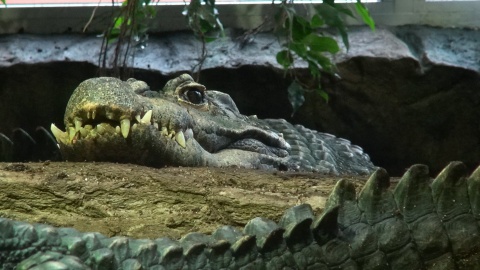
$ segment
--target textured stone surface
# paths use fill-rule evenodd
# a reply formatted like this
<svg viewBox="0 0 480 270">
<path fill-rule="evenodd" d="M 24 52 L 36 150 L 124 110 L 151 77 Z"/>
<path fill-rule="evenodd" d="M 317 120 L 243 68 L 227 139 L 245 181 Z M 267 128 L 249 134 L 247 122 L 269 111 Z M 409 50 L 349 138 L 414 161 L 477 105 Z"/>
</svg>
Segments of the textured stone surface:
<svg viewBox="0 0 480 270">
<path fill-rule="evenodd" d="M 480 120 L 478 107 L 480 103 L 480 61 L 480 32 L 475 30 L 437 28 L 410 26 L 378 30 L 374 34 L 365 28 L 350 28 L 350 50 L 335 56 L 341 80 L 324 79 L 324 87 L 331 97 L 327 106 L 322 99 L 314 94 L 308 94 L 306 103 L 292 119 L 286 92 L 290 79 L 285 77 L 273 58 L 279 47 L 274 37 L 268 34 L 258 34 L 251 43 L 241 45 L 233 32 L 224 40 L 211 43 L 200 81 L 209 88 L 229 92 L 243 114 L 256 114 L 262 118 L 281 118 L 348 139 L 363 147 L 377 165 L 384 166 L 394 175 L 398 175 L 412 163 L 426 163 L 435 172 L 452 160 L 462 160 L 473 169 L 480 157 Z M 96 75 L 97 56 L 101 40 L 92 36 L 70 35 L 44 36 L 15 35 L 0 37 L 0 112 L 2 116 L 1 133 L 18 126 L 32 130 L 37 125 L 60 124 L 68 97 L 79 82 Z M 167 79 L 183 71 L 189 71 L 196 65 L 200 51 L 199 43 L 189 34 L 177 33 L 152 36 L 146 49 L 137 52 L 135 59 L 135 77 L 146 81 L 154 89 L 161 88 Z"/>
<path fill-rule="evenodd" d="M 433 171 L 438 171 L 451 160 L 463 160 L 472 168 L 477 165 L 480 155 L 480 91 L 480 65 L 479 56 L 480 32 L 471 30 L 426 28 L 422 27 L 401 27 L 393 31 L 400 39 L 388 35 L 379 42 L 368 43 L 368 36 L 365 36 L 365 42 L 352 45 L 352 49 L 343 60 L 337 63 L 341 80 L 324 84 L 331 98 L 327 107 L 319 96 L 310 95 L 309 103 L 295 116 L 295 120 L 320 130 L 327 130 L 338 136 L 349 138 L 356 143 L 363 146 L 377 164 L 389 168 L 391 172 L 398 175 L 412 162 L 427 163 Z"/>
<path fill-rule="evenodd" d="M 392 60 L 410 58 L 435 65 L 442 65 L 459 67 L 476 71 L 480 71 L 480 63 L 478 59 L 480 49 L 477 45 L 480 40 L 480 31 L 463 29 L 446 29 L 410 26 L 387 29 L 380 28 L 373 32 L 364 27 L 355 27 L 350 29 L 349 36 L 351 47 L 348 52 L 344 51 L 335 56 L 336 62 L 343 62 L 354 57 L 366 57 L 385 58 Z M 48 36 L 22 35 L 8 35 L 1 38 L 0 57 L 0 66 L 9 66 L 20 63 L 34 64 L 61 61 L 87 62 L 97 64 L 102 39 L 98 37 L 79 35 L 52 35 Z M 158 71 L 164 75 L 168 75 L 191 69 L 196 65 L 201 51 L 200 42 L 189 33 L 177 33 L 157 35 L 150 37 L 147 48 L 143 50 L 138 49 L 135 59 L 135 68 Z M 203 66 L 204 69 L 217 68 L 235 68 L 246 65 L 265 65 L 279 68 L 274 56 L 280 47 L 273 36 L 268 33 L 261 33 L 253 37 L 253 41 L 241 44 L 238 31 L 230 31 L 226 37 L 208 44 L 208 56 Z M 301 63 L 298 67 L 305 67 Z"/>
</svg>

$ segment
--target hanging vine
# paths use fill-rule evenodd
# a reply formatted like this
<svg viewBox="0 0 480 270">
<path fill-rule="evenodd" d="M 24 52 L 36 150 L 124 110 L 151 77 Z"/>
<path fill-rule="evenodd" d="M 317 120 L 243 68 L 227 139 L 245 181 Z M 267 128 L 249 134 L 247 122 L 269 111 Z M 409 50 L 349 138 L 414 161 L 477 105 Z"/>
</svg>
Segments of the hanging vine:
<svg viewBox="0 0 480 270">
<path fill-rule="evenodd" d="M 147 21 L 155 16 L 155 9 L 150 5 L 152 0 L 125 0 L 122 4 L 116 16 L 114 16 L 111 24 L 104 33 L 99 58 L 100 75 L 105 76 L 112 76 L 124 79 L 131 77 L 133 63 L 135 54 L 131 50 L 137 48 L 143 48 L 148 40 L 148 36 L 147 32 L 148 28 Z M 113 48 L 113 53 L 109 55 L 110 48 Z M 111 5 L 114 5 L 113 0 Z"/>
<path fill-rule="evenodd" d="M 195 78 L 198 82 L 200 78 L 200 72 L 208 53 L 206 44 L 215 40 L 220 36 L 224 36 L 224 31 L 223 26 L 218 16 L 219 14 L 215 6 L 215 0 L 191 0 L 189 5 L 186 6 L 182 14 L 187 18 L 187 22 L 189 27 L 193 32 L 197 38 L 199 38 L 202 44 L 201 53 L 198 63 L 192 69 L 192 74 L 196 74 Z"/>
</svg>

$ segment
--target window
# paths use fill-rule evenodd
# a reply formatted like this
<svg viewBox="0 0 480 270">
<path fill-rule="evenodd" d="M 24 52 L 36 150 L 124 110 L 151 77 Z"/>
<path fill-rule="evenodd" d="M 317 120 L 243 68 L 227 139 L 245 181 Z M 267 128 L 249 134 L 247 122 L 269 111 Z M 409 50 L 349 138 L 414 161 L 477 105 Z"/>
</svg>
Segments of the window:
<svg viewBox="0 0 480 270">
<path fill-rule="evenodd" d="M 111 0 L 6 0 L 7 8 L 0 4 L 0 33 L 15 33 L 21 30 L 30 33 L 62 33 L 69 29 L 74 32 L 81 31 L 92 14 L 93 9 L 98 23 L 92 23 L 88 30 L 95 33 L 103 31 L 107 20 L 101 21 L 101 16 L 107 17 L 111 16 Z M 379 27 L 415 24 L 445 27 L 467 27 L 471 28 L 480 27 L 480 0 L 365 0 L 366 5 L 375 21 Z M 221 19 L 226 27 L 246 29 L 252 29 L 261 24 L 270 10 L 269 6 L 272 0 L 216 0 Z M 182 0 L 151 0 L 163 6 L 157 7 L 157 18 L 152 24 L 152 28 L 155 32 L 186 30 L 185 18 L 181 14 L 185 4 Z M 360 20 L 347 18 L 346 23 L 353 25 L 364 25 Z M 293 0 L 297 3 L 320 3 L 322 0 Z M 357 0 L 337 0 L 337 3 L 353 3 Z M 120 3 L 124 0 L 114 0 Z M 96 8 L 99 4 L 103 7 Z"/>
<path fill-rule="evenodd" d="M 480 1 L 478 0 L 426 0 L 426 2 L 451 2 L 458 1 L 456 2 L 471 1 Z"/>
<path fill-rule="evenodd" d="M 69 6 L 110 6 L 113 2 L 110 0 L 6 0 L 7 4 L 7 7 L 39 7 L 48 6 L 52 7 Z M 217 5 L 228 4 L 270 4 L 272 0 L 216 0 Z M 158 1 L 153 0 L 154 5 L 185 5 L 185 0 L 162 0 Z M 295 3 L 321 3 L 323 0 L 296 0 Z M 355 3 L 357 0 L 337 0 L 336 3 Z M 368 3 L 372 3 L 379 2 L 382 0 L 364 0 L 361 2 Z M 119 4 L 124 1 L 114 1 Z"/>
</svg>

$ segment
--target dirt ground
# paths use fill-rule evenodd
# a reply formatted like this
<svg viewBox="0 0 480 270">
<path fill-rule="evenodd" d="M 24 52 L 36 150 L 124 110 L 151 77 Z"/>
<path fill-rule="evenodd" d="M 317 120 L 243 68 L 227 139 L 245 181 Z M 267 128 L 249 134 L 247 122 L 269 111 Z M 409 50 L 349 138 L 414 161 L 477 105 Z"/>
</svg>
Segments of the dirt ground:
<svg viewBox="0 0 480 270">
<path fill-rule="evenodd" d="M 23 221 L 49 224 L 59 227 L 72 227 L 85 232 L 95 231 L 110 236 L 122 235 L 138 238 L 155 238 L 167 236 L 176 239 L 189 232 L 195 231 L 209 233 L 222 225 L 230 225 L 242 227 L 251 219 L 260 216 L 278 221 L 285 210 L 292 206 L 302 203 L 310 203 L 317 215 L 321 212 L 329 193 L 340 178 L 313 173 L 279 172 L 241 169 L 235 168 L 181 168 L 171 167 L 159 169 L 127 164 L 98 163 L 45 162 L 43 163 L 0 163 L 0 216 Z M 352 179 L 360 190 L 367 177 L 342 177 Z"/>
</svg>

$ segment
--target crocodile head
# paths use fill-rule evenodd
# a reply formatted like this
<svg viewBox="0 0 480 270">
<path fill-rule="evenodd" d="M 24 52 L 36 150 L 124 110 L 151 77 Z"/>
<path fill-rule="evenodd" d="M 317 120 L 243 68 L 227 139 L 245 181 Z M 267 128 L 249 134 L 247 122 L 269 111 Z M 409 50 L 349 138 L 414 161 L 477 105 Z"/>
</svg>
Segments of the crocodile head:
<svg viewBox="0 0 480 270">
<path fill-rule="evenodd" d="M 105 77 L 90 79 L 81 83 L 73 93 L 68 103 L 64 118 L 66 132 L 62 131 L 52 124 L 51 129 L 57 140 L 64 159 L 72 161 L 113 161 L 140 164 L 157 167 L 169 165 L 184 166 L 237 166 L 249 168 L 268 168 L 287 169 L 291 167 L 287 160 L 289 145 L 280 134 L 270 130 L 254 117 L 241 115 L 230 96 L 222 92 L 206 90 L 204 86 L 195 82 L 189 75 L 184 74 L 168 82 L 162 92 L 151 91 L 144 82 L 131 79 L 125 82 L 118 79 Z"/>
</svg>

